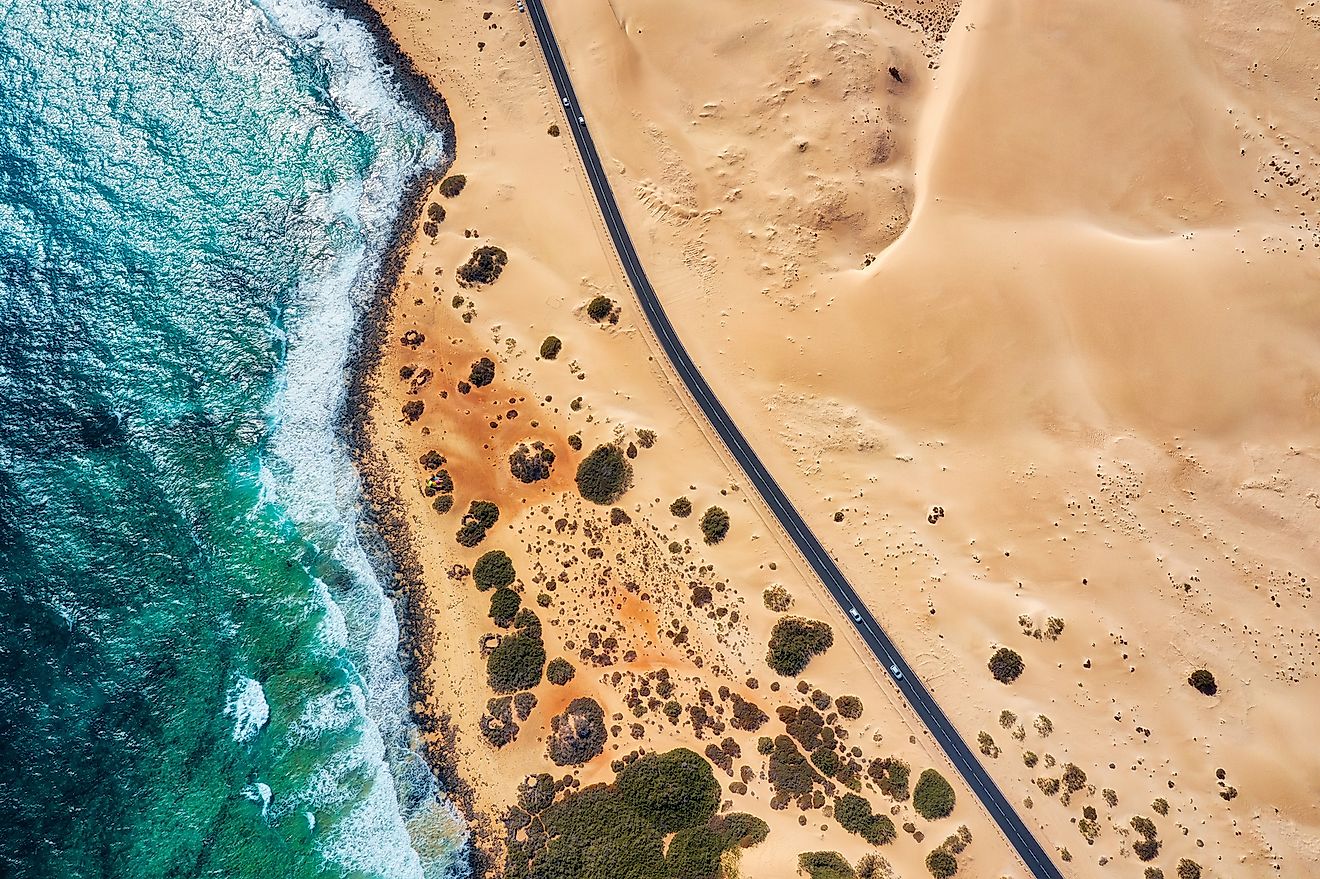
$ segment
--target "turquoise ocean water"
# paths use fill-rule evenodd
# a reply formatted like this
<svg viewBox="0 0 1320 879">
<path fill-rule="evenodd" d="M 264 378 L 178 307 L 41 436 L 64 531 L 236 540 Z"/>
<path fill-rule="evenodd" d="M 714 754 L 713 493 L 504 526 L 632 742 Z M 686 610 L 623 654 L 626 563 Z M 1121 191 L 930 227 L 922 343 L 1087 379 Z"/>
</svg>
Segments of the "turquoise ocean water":
<svg viewBox="0 0 1320 879">
<path fill-rule="evenodd" d="M 464 831 L 410 744 L 406 685 L 396 657 L 398 624 L 358 538 L 359 485 L 342 432 L 347 363 L 403 189 L 415 174 L 442 161 L 442 137 L 404 103 L 365 28 L 308 0 L 11 0 L 0 6 L 0 875 L 18 877 L 439 877 L 459 874 Z"/>
</svg>

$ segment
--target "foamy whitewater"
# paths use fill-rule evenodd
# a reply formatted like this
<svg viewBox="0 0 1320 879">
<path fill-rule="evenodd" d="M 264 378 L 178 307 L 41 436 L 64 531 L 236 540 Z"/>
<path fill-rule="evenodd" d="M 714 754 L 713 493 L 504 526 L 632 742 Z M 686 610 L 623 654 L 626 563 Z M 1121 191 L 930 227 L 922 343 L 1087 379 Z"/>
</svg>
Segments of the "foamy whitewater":
<svg viewBox="0 0 1320 879">
<path fill-rule="evenodd" d="M 0 17 L 0 259 L 0 620 L 0 712 L 13 723 L 0 749 L 0 874 L 19 876 L 307 876 L 438 877 L 461 874 L 466 831 L 411 744 L 407 684 L 397 659 L 398 620 L 359 538 L 361 490 L 343 431 L 347 369 L 404 189 L 416 175 L 443 162 L 442 139 L 403 99 L 366 28 L 310 0 L 127 0 L 113 4 L 28 0 Z"/>
</svg>

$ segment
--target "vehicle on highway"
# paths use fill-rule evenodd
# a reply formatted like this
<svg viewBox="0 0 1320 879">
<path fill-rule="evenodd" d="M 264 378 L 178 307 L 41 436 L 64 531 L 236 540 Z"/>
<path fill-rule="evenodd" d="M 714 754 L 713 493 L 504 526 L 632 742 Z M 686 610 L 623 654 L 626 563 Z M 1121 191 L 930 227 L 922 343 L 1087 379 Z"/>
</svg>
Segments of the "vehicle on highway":
<svg viewBox="0 0 1320 879">
<path fill-rule="evenodd" d="M 856 607 L 849 607 L 849 613 L 853 620 L 858 623 L 862 622 L 862 618 L 859 611 Z"/>
<path fill-rule="evenodd" d="M 568 106 L 570 102 L 569 102 L 569 98 L 565 97 L 562 99 L 564 106 Z"/>
<path fill-rule="evenodd" d="M 895 680 L 902 681 L 904 677 L 902 672 L 899 668 L 896 663 L 890 665 L 889 669 Z"/>
<path fill-rule="evenodd" d="M 584 125 L 585 125 L 585 120 L 583 116 L 578 116 L 578 120 L 579 124 Z"/>
</svg>

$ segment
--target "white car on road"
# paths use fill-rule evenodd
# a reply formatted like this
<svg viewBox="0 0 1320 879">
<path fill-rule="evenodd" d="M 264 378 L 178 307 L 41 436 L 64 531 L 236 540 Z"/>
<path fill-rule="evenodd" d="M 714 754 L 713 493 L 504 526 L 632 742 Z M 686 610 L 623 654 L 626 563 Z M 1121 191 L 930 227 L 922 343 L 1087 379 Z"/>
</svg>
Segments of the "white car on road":
<svg viewBox="0 0 1320 879">
<path fill-rule="evenodd" d="M 902 681 L 904 677 L 901 669 L 894 663 L 890 665 L 889 669 L 895 680 Z"/>
<path fill-rule="evenodd" d="M 862 618 L 859 611 L 856 607 L 849 607 L 849 613 L 853 620 L 858 623 L 862 622 Z"/>
</svg>

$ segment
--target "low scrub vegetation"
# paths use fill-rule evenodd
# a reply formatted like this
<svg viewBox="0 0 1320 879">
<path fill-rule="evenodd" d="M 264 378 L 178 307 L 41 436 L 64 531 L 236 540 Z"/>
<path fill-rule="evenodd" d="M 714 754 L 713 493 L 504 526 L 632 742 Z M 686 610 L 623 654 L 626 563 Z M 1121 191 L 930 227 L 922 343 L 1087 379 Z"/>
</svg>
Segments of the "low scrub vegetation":
<svg viewBox="0 0 1320 879">
<path fill-rule="evenodd" d="M 467 261 L 457 269 L 456 273 L 460 286 L 469 287 L 494 283 L 499 277 L 508 260 L 506 252 L 497 246 L 485 245 L 475 249 Z"/>
<path fill-rule="evenodd" d="M 540 355 L 543 359 L 550 360 L 556 359 L 562 348 L 562 341 L 557 337 L 550 335 L 542 343 L 540 347 Z"/>
<path fill-rule="evenodd" d="M 516 577 L 516 572 L 510 557 L 502 550 L 492 550 L 479 557 L 473 568 L 472 575 L 477 588 L 482 591 L 508 586 L 512 584 Z"/>
<path fill-rule="evenodd" d="M 600 445 L 579 463 L 576 480 L 580 495 L 587 500 L 603 505 L 611 504 L 624 494 L 632 483 L 632 467 L 618 447 L 613 445 Z"/>
<path fill-rule="evenodd" d="M 896 830 L 889 816 L 874 813 L 870 804 L 865 798 L 853 793 L 848 793 L 834 801 L 834 817 L 844 829 L 861 836 L 869 843 L 877 846 L 887 844 L 896 838 Z"/>
<path fill-rule="evenodd" d="M 955 803 L 955 793 L 948 781 L 934 768 L 923 771 L 913 791 L 913 805 L 918 814 L 929 820 L 946 817 L 952 813 Z"/>
<path fill-rule="evenodd" d="M 502 638 L 487 659 L 488 684 L 496 693 L 510 693 L 534 688 L 540 683 L 546 659 L 546 652 L 542 641 L 540 621 L 532 611 L 524 608 L 514 615 L 515 632 Z"/>
<path fill-rule="evenodd" d="M 987 666 L 995 679 L 1003 684 L 1011 684 L 1024 672 L 1025 665 L 1020 655 L 1009 648 L 1001 647 L 991 656 Z"/>
<path fill-rule="evenodd" d="M 766 660 L 771 669 L 782 676 L 791 677 L 798 675 L 805 669 L 811 658 L 826 651 L 833 643 L 832 629 L 824 622 L 797 617 L 786 617 L 779 620 L 773 628 Z"/>
<path fill-rule="evenodd" d="M 614 304 L 611 299 L 603 295 L 598 295 L 588 302 L 586 309 L 587 315 L 593 320 L 599 322 L 604 320 L 610 317 L 614 310 Z"/>
<path fill-rule="evenodd" d="M 730 525 L 729 514 L 720 507 L 712 506 L 707 509 L 703 515 L 700 524 L 705 543 L 711 545 L 719 543 L 727 536 Z"/>
<path fill-rule="evenodd" d="M 448 176 L 441 181 L 438 188 L 439 193 L 446 198 L 452 198 L 458 196 L 464 189 L 467 181 L 465 175 L 459 174 L 454 174 Z"/>
<path fill-rule="evenodd" d="M 1188 679 L 1188 684 L 1204 695 L 1209 696 L 1213 696 L 1217 694 L 1217 684 L 1213 674 L 1208 669 L 1197 669 L 1191 673 Z"/>
</svg>

